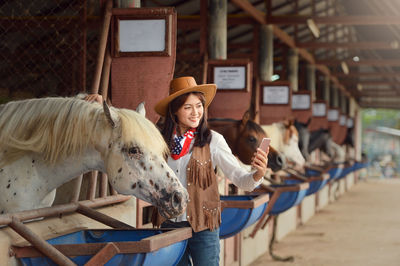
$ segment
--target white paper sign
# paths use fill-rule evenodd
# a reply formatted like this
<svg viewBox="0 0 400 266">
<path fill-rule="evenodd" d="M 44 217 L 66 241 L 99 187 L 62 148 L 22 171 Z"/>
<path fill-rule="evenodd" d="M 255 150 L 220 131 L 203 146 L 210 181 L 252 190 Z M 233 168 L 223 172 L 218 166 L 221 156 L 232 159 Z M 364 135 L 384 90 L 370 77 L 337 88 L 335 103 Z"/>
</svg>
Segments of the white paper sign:
<svg viewBox="0 0 400 266">
<path fill-rule="evenodd" d="M 148 20 L 119 20 L 119 46 L 120 52 L 162 52 L 167 48 L 165 47 L 166 21 L 163 19 L 150 19 Z"/>
<path fill-rule="evenodd" d="M 287 86 L 264 86 L 263 89 L 263 103 L 266 104 L 288 104 L 289 102 L 289 87 Z"/>
<path fill-rule="evenodd" d="M 352 118 L 348 118 L 347 121 L 347 127 L 349 128 L 353 128 L 354 124 L 354 122 Z"/>
<path fill-rule="evenodd" d="M 312 112 L 313 116 L 318 117 L 322 117 L 326 115 L 326 104 L 324 103 L 313 103 L 312 108 Z"/>
<path fill-rule="evenodd" d="M 246 89 L 246 70 L 245 66 L 235 66 L 231 67 L 214 67 L 214 82 L 217 86 L 218 89 Z"/>
<path fill-rule="evenodd" d="M 311 102 L 310 95 L 306 94 L 293 94 L 292 97 L 292 109 L 295 110 L 305 110 L 309 109 L 311 104 L 309 103 Z"/>
<path fill-rule="evenodd" d="M 335 109 L 329 109 L 328 112 L 327 117 L 328 121 L 338 121 L 339 119 L 339 111 Z"/>
<path fill-rule="evenodd" d="M 343 126 L 346 125 L 347 118 L 346 115 L 341 115 L 339 121 L 339 125 Z"/>
</svg>

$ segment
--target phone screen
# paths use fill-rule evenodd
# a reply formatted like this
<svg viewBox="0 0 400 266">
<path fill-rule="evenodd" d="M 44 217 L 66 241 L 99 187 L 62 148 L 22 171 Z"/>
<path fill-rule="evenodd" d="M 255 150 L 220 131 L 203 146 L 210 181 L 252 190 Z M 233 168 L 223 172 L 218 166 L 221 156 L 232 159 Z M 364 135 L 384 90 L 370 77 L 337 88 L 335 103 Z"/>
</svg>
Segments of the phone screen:
<svg viewBox="0 0 400 266">
<path fill-rule="evenodd" d="M 269 138 L 263 138 L 259 147 L 261 150 L 266 151 L 269 146 L 269 145 L 271 141 L 271 139 Z"/>
</svg>

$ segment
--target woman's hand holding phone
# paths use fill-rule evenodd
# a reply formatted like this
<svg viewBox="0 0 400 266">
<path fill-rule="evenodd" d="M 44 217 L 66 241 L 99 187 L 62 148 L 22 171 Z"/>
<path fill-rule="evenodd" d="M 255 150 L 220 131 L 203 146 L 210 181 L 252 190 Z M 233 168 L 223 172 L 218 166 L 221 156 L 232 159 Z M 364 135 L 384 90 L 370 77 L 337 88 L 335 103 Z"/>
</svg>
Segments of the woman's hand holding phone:
<svg viewBox="0 0 400 266">
<path fill-rule="evenodd" d="M 256 173 L 254 173 L 253 177 L 255 181 L 258 181 L 266 174 L 267 168 L 268 159 L 269 145 L 272 139 L 268 138 L 263 138 L 259 147 L 254 155 L 251 165 L 252 165 L 252 168 L 256 170 Z"/>
</svg>

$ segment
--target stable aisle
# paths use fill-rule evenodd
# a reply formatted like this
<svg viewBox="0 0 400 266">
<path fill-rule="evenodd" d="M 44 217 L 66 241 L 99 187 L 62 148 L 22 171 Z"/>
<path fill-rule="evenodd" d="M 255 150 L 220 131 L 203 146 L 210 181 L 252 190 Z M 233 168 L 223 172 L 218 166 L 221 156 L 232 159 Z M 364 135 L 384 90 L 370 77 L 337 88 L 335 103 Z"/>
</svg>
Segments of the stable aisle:
<svg viewBox="0 0 400 266">
<path fill-rule="evenodd" d="M 294 262 L 278 262 L 273 260 L 268 253 L 257 259 L 251 266 L 272 265 L 287 266 L 297 265 L 312 266 L 358 266 L 375 265 L 396 266 L 400 265 L 400 179 L 367 179 L 359 182 L 335 201 L 316 213 L 308 222 L 302 225 L 279 242 L 274 244 L 274 254 L 281 256 L 294 256 Z"/>
</svg>

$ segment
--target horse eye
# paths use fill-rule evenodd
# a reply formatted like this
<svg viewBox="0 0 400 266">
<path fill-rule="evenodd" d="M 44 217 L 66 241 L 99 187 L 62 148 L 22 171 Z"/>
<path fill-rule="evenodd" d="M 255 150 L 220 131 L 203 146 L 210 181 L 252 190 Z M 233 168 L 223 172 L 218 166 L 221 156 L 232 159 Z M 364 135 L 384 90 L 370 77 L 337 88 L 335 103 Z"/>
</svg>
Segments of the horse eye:
<svg viewBox="0 0 400 266">
<path fill-rule="evenodd" d="M 257 141 L 257 139 L 255 137 L 251 136 L 248 138 L 249 142 L 253 143 Z"/>
<path fill-rule="evenodd" d="M 135 154 L 139 153 L 139 149 L 136 147 L 133 147 L 129 148 L 128 152 L 131 154 Z"/>
</svg>

